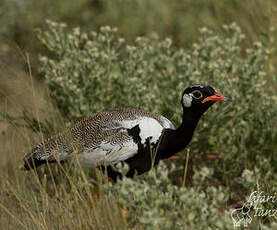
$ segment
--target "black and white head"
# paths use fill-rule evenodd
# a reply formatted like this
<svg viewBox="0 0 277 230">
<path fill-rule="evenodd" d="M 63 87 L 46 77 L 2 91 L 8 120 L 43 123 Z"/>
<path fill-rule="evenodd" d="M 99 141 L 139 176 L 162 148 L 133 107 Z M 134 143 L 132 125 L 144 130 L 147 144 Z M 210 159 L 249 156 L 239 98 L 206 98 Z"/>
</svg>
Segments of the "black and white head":
<svg viewBox="0 0 277 230">
<path fill-rule="evenodd" d="M 182 96 L 182 100 L 181 102 L 184 110 L 190 111 L 195 114 L 197 114 L 201 116 L 207 109 L 217 101 L 221 101 L 226 100 L 224 96 L 220 94 L 215 92 L 215 90 L 211 87 L 206 85 L 202 85 L 198 84 L 200 85 L 193 85 L 185 89 Z"/>
</svg>

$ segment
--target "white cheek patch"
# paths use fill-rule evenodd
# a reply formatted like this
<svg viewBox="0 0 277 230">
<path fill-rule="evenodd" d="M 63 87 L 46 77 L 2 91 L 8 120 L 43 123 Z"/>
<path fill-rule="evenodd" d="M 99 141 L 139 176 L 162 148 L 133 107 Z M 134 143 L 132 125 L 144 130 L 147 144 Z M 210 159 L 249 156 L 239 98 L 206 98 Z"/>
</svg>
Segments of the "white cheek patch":
<svg viewBox="0 0 277 230">
<path fill-rule="evenodd" d="M 183 99 L 183 103 L 184 107 L 191 107 L 192 101 L 192 96 L 189 94 L 184 94 Z"/>
</svg>

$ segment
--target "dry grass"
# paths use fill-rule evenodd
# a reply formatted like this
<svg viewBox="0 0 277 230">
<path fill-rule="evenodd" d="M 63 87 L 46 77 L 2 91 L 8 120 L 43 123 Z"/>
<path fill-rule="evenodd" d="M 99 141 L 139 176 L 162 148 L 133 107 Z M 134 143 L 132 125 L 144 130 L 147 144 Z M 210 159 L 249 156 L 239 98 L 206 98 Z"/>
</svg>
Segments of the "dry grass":
<svg viewBox="0 0 277 230">
<path fill-rule="evenodd" d="M 46 173 L 40 178 L 33 172 L 27 174 L 20 172 L 16 169 L 11 169 L 11 173 L 5 173 L 1 178 L 1 195 L 0 206 L 2 210 L 0 217 L 0 222 L 9 229 L 16 229 L 20 228 L 29 229 L 126 229 L 125 223 L 122 217 L 122 211 L 113 197 L 109 198 L 98 193 L 87 183 L 86 184 L 81 175 L 78 179 L 73 181 L 72 177 L 59 182 L 58 187 L 53 180 L 47 180 Z"/>
<path fill-rule="evenodd" d="M 0 153 L 1 157 L 0 166 L 0 224 L 7 229 L 97 229 L 126 229 L 126 225 L 125 221 L 122 217 L 122 211 L 114 197 L 110 197 L 102 196 L 97 187 L 93 189 L 87 180 L 87 173 L 82 170 L 75 170 L 77 175 L 73 176 L 59 166 L 44 168 L 38 171 L 24 172 L 18 168 L 22 163 L 22 158 L 26 151 L 30 150 L 34 143 L 39 142 L 44 134 L 40 133 L 34 133 L 29 129 L 24 127 L 24 122 L 20 122 L 21 127 L 1 119 L 0 126 Z M 1 81 L 0 91 L 1 95 L 0 107 L 1 113 L 8 112 L 14 116 L 19 116 L 23 110 L 28 111 L 33 114 L 42 121 L 51 118 L 53 122 L 53 126 L 57 131 L 65 127 L 57 115 L 47 96 L 47 91 L 39 81 L 33 79 L 30 69 L 25 72 L 20 67 L 14 68 L 8 66 L 2 63 L 1 69 L 4 77 Z"/>
</svg>

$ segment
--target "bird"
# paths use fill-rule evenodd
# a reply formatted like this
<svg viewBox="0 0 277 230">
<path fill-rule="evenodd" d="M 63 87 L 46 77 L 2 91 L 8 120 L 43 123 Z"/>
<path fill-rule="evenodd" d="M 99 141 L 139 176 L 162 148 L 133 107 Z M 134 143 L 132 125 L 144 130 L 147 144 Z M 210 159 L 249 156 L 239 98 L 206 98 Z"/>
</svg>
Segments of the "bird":
<svg viewBox="0 0 277 230">
<path fill-rule="evenodd" d="M 182 92 L 181 103 L 183 111 L 181 124 L 176 128 L 174 124 L 165 117 L 159 114 L 139 109 L 131 108 L 115 109 L 105 110 L 84 118 L 78 122 L 69 129 L 45 140 L 33 148 L 23 159 L 23 169 L 30 170 L 46 163 L 60 162 L 76 160 L 76 155 L 81 166 L 91 168 L 96 167 L 107 170 L 108 177 L 115 181 L 123 176 L 114 166 L 120 162 L 125 162 L 129 167 L 126 177 L 133 177 L 144 173 L 148 171 L 161 160 L 169 158 L 183 149 L 189 144 L 193 136 L 193 134 L 202 115 L 217 101 L 224 101 L 226 97 L 216 92 L 211 86 L 200 84 L 196 84 L 188 87 Z"/>
</svg>

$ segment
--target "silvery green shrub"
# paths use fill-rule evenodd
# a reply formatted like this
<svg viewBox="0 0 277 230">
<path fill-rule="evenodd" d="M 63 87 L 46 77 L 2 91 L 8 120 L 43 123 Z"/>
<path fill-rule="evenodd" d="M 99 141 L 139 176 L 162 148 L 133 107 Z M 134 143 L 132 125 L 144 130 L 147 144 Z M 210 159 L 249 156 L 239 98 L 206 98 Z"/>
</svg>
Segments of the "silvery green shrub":
<svg viewBox="0 0 277 230">
<path fill-rule="evenodd" d="M 216 186 L 208 185 L 204 191 L 201 187 L 202 183 L 209 178 L 213 174 L 213 170 L 207 167 L 200 170 L 196 170 L 193 179 L 193 183 L 199 185 L 192 187 L 181 187 L 173 184 L 170 179 L 170 175 L 179 169 L 172 163 L 170 168 L 162 162 L 157 167 L 152 169 L 143 179 L 139 177 L 132 179 L 124 177 L 115 184 L 110 183 L 102 185 L 102 193 L 111 199 L 116 198 L 121 208 L 127 210 L 127 220 L 128 226 L 132 229 L 138 226 L 143 226 L 143 229 L 154 229 L 169 230 L 174 229 L 178 230 L 193 229 L 204 230 L 209 229 L 211 230 L 222 229 L 230 230 L 234 229 L 233 220 L 230 213 L 235 209 L 227 206 L 230 198 L 231 192 L 227 187 L 221 186 Z M 273 220 L 268 218 L 269 222 L 265 225 L 259 217 L 255 217 L 251 211 L 252 220 L 248 227 L 253 228 L 258 226 L 262 229 L 268 229 L 277 225 Z M 126 172 L 127 167 L 123 166 L 119 167 L 119 171 Z M 198 181 L 201 177 L 201 183 Z"/>
<path fill-rule="evenodd" d="M 108 26 L 100 28 L 99 32 L 81 32 L 79 27 L 67 32 L 66 25 L 48 21 L 48 29 L 39 33 L 39 39 L 52 53 L 51 57 L 40 57 L 40 66 L 54 103 L 65 118 L 71 121 L 80 119 L 102 109 L 118 107 L 135 107 L 163 114 L 177 125 L 181 122 L 181 112 L 180 97 L 183 90 L 190 84 L 202 83 L 211 85 L 219 92 L 231 98 L 229 102 L 217 104 L 205 114 L 200 123 L 190 146 L 192 154 L 203 154 L 211 152 L 222 157 L 222 161 L 203 161 L 194 166 L 195 171 L 191 183 L 193 187 L 186 188 L 173 185 L 168 176 L 170 170 L 163 163 L 148 173 L 143 179 L 137 178 L 133 180 L 126 178 L 114 185 L 109 184 L 103 188 L 106 194 L 117 196 L 119 204 L 128 209 L 128 223 L 131 227 L 138 223 L 149 229 L 190 229 L 192 225 L 197 229 L 229 229 L 233 228 L 226 204 L 231 200 L 243 201 L 245 197 L 236 197 L 236 192 L 232 191 L 229 184 L 236 182 L 242 192 L 250 192 L 256 184 L 263 187 L 276 184 L 274 175 L 276 147 L 276 111 L 276 97 L 267 82 L 267 75 L 272 74 L 267 67 L 271 51 L 265 44 L 258 41 L 248 48 L 243 48 L 241 44 L 246 37 L 235 24 L 223 27 L 226 32 L 225 36 L 219 37 L 207 28 L 200 29 L 198 40 L 188 49 L 176 49 L 170 39 L 160 39 L 157 35 L 136 38 L 132 43 L 128 43 L 118 35 L 117 29 Z M 220 181 L 224 186 L 212 186 L 206 181 L 207 177 L 211 181 Z"/>
<path fill-rule="evenodd" d="M 103 193 L 109 196 L 115 196 L 118 200 L 119 204 L 126 209 L 128 213 L 127 220 L 129 227 L 133 227 L 140 223 L 146 229 L 159 229 L 163 230 L 170 229 L 188 229 L 192 228 L 197 229 L 232 229 L 232 220 L 227 210 L 220 213 L 220 207 L 224 207 L 228 198 L 228 193 L 221 187 L 216 188 L 211 186 L 207 188 L 205 192 L 197 189 L 197 187 L 193 188 L 179 187 L 173 184 L 169 178 L 169 174 L 174 172 L 177 168 L 173 163 L 169 169 L 164 163 L 160 163 L 157 168 L 152 169 L 142 180 L 139 178 L 131 179 L 124 177 L 115 184 L 107 184 L 102 186 Z M 208 171 L 211 169 L 207 169 L 203 171 Z"/>
<path fill-rule="evenodd" d="M 252 47 L 242 48 L 241 44 L 245 36 L 236 24 L 224 25 L 223 28 L 226 32 L 225 36 L 219 37 L 207 28 L 200 29 L 198 40 L 188 49 L 176 49 L 169 38 L 161 39 L 156 35 L 149 37 L 138 37 L 131 43 L 127 43 L 118 34 L 117 29 L 108 26 L 100 28 L 99 32 L 81 32 L 79 28 L 75 28 L 71 31 L 66 31 L 66 25 L 48 21 L 48 29 L 39 33 L 39 40 L 54 54 L 50 57 L 40 57 L 41 70 L 44 74 L 46 83 L 51 93 L 54 102 L 64 116 L 72 121 L 91 114 L 102 109 L 108 109 L 116 107 L 136 107 L 163 114 L 170 119 L 177 125 L 181 122 L 181 112 L 180 97 L 183 90 L 190 84 L 202 83 L 211 85 L 219 92 L 231 98 L 229 102 L 216 104 L 202 119 L 198 127 L 191 145 L 192 153 L 202 153 L 211 152 L 222 155 L 225 161 L 225 169 L 235 172 L 240 172 L 241 167 L 252 167 L 251 164 L 260 162 L 262 158 L 271 159 L 273 155 L 276 138 L 276 129 L 271 128 L 276 126 L 276 97 L 272 93 L 266 80 L 268 74 L 267 65 L 270 53 L 270 49 L 263 43 L 258 41 L 254 43 Z"/>
</svg>

